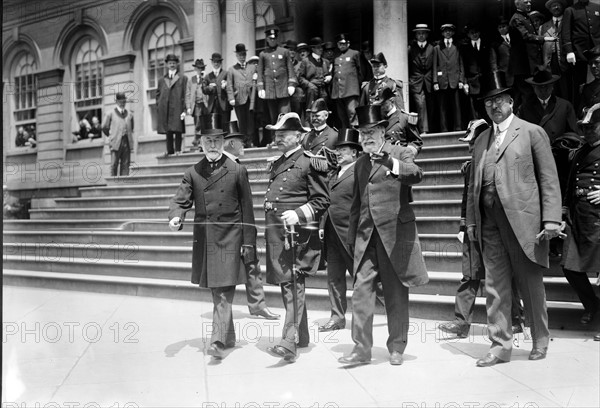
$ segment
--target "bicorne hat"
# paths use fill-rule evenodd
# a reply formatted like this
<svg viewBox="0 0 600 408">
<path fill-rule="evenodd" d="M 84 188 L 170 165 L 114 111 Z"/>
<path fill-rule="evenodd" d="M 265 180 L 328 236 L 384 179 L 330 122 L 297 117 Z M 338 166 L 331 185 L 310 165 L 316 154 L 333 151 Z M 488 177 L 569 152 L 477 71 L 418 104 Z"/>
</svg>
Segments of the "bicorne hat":
<svg viewBox="0 0 600 408">
<path fill-rule="evenodd" d="M 300 118 L 296 112 L 292 112 L 284 114 L 280 114 L 278 118 L 277 123 L 273 125 L 266 125 L 265 129 L 274 131 L 281 130 L 292 130 L 302 132 L 307 132 L 311 129 L 306 128 L 302 126 Z"/>
</svg>

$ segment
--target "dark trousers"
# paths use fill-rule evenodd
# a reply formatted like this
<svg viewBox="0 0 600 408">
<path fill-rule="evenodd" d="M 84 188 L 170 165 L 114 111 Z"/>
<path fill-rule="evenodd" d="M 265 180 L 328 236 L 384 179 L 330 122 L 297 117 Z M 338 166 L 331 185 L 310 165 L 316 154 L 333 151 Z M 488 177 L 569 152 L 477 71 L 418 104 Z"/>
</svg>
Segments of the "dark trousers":
<svg viewBox="0 0 600 408">
<path fill-rule="evenodd" d="M 338 117 L 340 123 L 343 128 L 350 128 L 354 125 L 358 124 L 356 117 L 356 109 L 359 103 L 359 96 L 350 96 L 352 97 L 339 98 L 334 100 Z"/>
<path fill-rule="evenodd" d="M 166 136 L 167 153 L 171 155 L 175 153 L 175 151 L 180 152 L 181 152 L 182 146 L 182 134 L 181 132 L 177 132 L 167 131 Z M 175 147 L 173 146 L 173 142 L 175 139 Z"/>
<path fill-rule="evenodd" d="M 245 265 L 246 271 L 246 276 L 247 280 L 245 285 L 246 289 L 248 307 L 250 314 L 256 314 L 266 307 L 264 291 L 262 278 L 260 268 L 257 261 Z"/>
<path fill-rule="evenodd" d="M 419 117 L 418 122 L 419 133 L 427 133 L 433 131 L 430 127 L 430 120 L 433 120 L 434 116 L 433 107 L 434 109 L 433 96 L 431 93 L 426 93 L 423 88 L 420 93 L 411 92 L 411 99 L 412 105 L 416 111 Z"/>
<path fill-rule="evenodd" d="M 509 362 L 512 350 L 512 334 L 511 317 L 512 295 L 512 279 L 516 280 L 525 307 L 526 321 L 530 324 L 533 343 L 534 348 L 548 347 L 549 340 L 548 319 L 545 290 L 543 282 L 543 267 L 531 261 L 523 251 L 506 216 L 498 195 L 494 194 L 493 200 L 487 205 L 481 205 L 482 217 L 481 236 L 483 258 L 486 271 L 486 286 L 487 297 L 486 302 L 488 322 L 488 333 L 491 343 L 490 354 Z"/>
<path fill-rule="evenodd" d="M 376 295 L 375 295 L 378 276 L 381 281 L 385 300 L 385 306 L 388 324 L 388 339 L 386 344 L 389 352 L 397 351 L 403 354 L 407 344 L 409 316 L 408 305 L 408 288 L 402 284 L 394 270 L 380 237 L 375 229 L 356 272 L 352 302 L 353 309 L 352 320 L 352 338 L 355 343 L 354 352 L 365 358 L 370 358 L 373 341 L 372 329 Z"/>
<path fill-rule="evenodd" d="M 452 126 L 452 130 L 462 130 L 459 92 L 458 88 L 454 89 L 449 88 L 447 89 L 438 91 L 437 96 L 439 112 L 439 116 L 440 132 L 448 132 Z"/>
<path fill-rule="evenodd" d="M 277 121 L 279 114 L 284 113 L 289 113 L 291 110 L 291 106 L 290 99 L 288 96 L 287 98 L 271 99 L 265 99 L 266 104 L 268 113 L 269 120 L 269 124 L 274 125 Z"/>
<path fill-rule="evenodd" d="M 127 135 L 123 135 L 121 141 L 118 151 L 111 150 L 111 173 L 112 177 L 117 176 L 120 164 L 120 170 L 119 175 L 124 176 L 129 175 L 130 159 L 130 148 L 128 139 Z"/>
<path fill-rule="evenodd" d="M 532 86 L 524 81 L 530 76 L 526 74 L 525 75 L 519 74 L 521 75 L 514 75 L 513 93 L 514 95 L 513 99 L 514 99 L 513 111 L 516 112 L 524 100 L 528 99 L 530 95 L 534 94 Z"/>
<path fill-rule="evenodd" d="M 600 301 L 596 295 L 593 287 L 586 273 L 584 272 L 576 272 L 563 268 L 564 275 L 573 289 L 574 289 L 582 304 L 586 312 L 595 313 L 598 309 Z"/>
<path fill-rule="evenodd" d="M 212 327 L 211 344 L 218 341 L 226 347 L 233 347 L 235 344 L 235 334 L 233 322 L 232 306 L 235 290 L 235 286 L 228 286 L 226 287 L 211 288 L 213 300 L 213 316 Z"/>
<path fill-rule="evenodd" d="M 250 110 L 250 99 L 246 103 L 242 105 L 237 105 L 233 107 L 235 111 L 240 131 L 243 134 L 247 137 L 247 141 L 255 146 L 258 146 L 259 142 L 257 139 L 257 132 L 255 131 L 255 127 L 254 112 Z"/>
<path fill-rule="evenodd" d="M 325 236 L 327 252 L 327 267 L 328 289 L 331 308 L 331 320 L 339 322 L 345 322 L 345 315 L 347 308 L 347 300 L 346 293 L 347 289 L 346 276 L 347 270 L 352 276 L 353 270 L 353 260 L 338 236 L 334 228 L 329 219 L 328 219 L 325 226 Z"/>
<path fill-rule="evenodd" d="M 581 86 L 587 82 L 588 64 L 587 62 L 578 60 L 573 68 L 571 64 L 572 69 L 573 87 L 573 106 L 577 107 L 580 106 L 581 94 Z"/>
<path fill-rule="evenodd" d="M 298 306 L 296 319 L 298 328 L 294 325 L 293 286 L 292 282 L 285 282 L 280 284 L 283 303 L 286 311 L 283 330 L 280 345 L 295 353 L 297 345 L 301 347 L 307 346 L 310 340 L 308 328 L 306 307 L 305 302 L 305 279 L 303 275 L 299 275 L 296 281 L 297 307 Z M 296 343 L 296 336 L 298 336 L 298 343 Z"/>
</svg>

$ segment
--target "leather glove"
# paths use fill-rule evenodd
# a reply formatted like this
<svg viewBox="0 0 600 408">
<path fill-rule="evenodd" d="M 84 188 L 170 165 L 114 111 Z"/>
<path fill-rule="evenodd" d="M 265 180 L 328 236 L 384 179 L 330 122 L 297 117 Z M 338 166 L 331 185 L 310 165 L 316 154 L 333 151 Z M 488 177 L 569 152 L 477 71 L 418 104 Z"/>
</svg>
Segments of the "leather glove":
<svg viewBox="0 0 600 408">
<path fill-rule="evenodd" d="M 172 231 L 176 231 L 180 230 L 182 225 L 181 222 L 181 218 L 179 217 L 173 217 L 169 222 L 169 227 Z"/>
<path fill-rule="evenodd" d="M 566 59 L 568 63 L 575 65 L 576 61 L 576 58 L 574 53 L 572 52 L 567 54 Z"/>
<path fill-rule="evenodd" d="M 180 116 L 180 119 L 183 120 L 185 119 L 186 115 L 185 111 L 184 113 L 183 111 Z"/>
<path fill-rule="evenodd" d="M 383 165 L 387 167 L 391 170 L 393 169 L 393 161 L 390 155 L 386 152 L 382 152 L 380 153 L 371 153 L 371 157 L 375 163 Z"/>
<path fill-rule="evenodd" d="M 289 225 L 294 225 L 299 224 L 299 218 L 297 214 L 294 210 L 287 210 L 282 213 L 282 214 L 281 218 Z"/>
<path fill-rule="evenodd" d="M 433 87 L 434 85 L 434 90 L 437 91 L 439 91 L 440 87 L 439 89 L 439 84 L 434 84 Z"/>
<path fill-rule="evenodd" d="M 291 96 L 295 93 L 295 89 L 297 89 L 293 86 L 288 86 L 288 92 L 289 96 Z"/>
<path fill-rule="evenodd" d="M 258 93 L 259 98 L 261 99 L 265 99 L 266 95 L 266 91 L 264 90 L 259 90 Z"/>
</svg>

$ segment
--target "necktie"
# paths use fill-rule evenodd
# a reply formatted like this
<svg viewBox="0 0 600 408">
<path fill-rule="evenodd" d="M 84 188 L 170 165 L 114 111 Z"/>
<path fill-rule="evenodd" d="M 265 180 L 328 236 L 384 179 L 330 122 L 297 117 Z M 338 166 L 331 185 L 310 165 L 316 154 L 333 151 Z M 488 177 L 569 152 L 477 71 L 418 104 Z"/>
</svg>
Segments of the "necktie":
<svg viewBox="0 0 600 408">
<path fill-rule="evenodd" d="M 211 167 L 211 171 L 214 171 L 217 166 L 217 161 L 209 161 L 210 167 Z"/>
<path fill-rule="evenodd" d="M 557 29 L 559 25 L 559 21 L 556 17 L 554 20 L 554 25 Z"/>
<path fill-rule="evenodd" d="M 495 138 L 495 142 L 494 140 L 496 150 L 499 150 L 501 142 L 501 140 L 500 136 L 502 132 L 500 130 L 499 126 L 496 127 Z"/>
<path fill-rule="evenodd" d="M 473 42 L 473 47 L 474 47 L 476 51 L 478 51 L 478 47 L 477 42 Z"/>
<path fill-rule="evenodd" d="M 548 103 L 546 101 L 542 101 L 542 103 L 541 103 L 544 110 L 546 110 Z"/>
<path fill-rule="evenodd" d="M 448 38 L 446 41 L 446 47 L 449 48 L 450 48 L 451 44 L 450 40 Z"/>
<path fill-rule="evenodd" d="M 245 64 L 241 64 L 241 68 L 244 69 L 245 69 L 246 65 Z"/>
<path fill-rule="evenodd" d="M 507 35 L 506 34 L 505 39 L 508 44 L 510 44 L 510 40 L 509 35 Z"/>
</svg>

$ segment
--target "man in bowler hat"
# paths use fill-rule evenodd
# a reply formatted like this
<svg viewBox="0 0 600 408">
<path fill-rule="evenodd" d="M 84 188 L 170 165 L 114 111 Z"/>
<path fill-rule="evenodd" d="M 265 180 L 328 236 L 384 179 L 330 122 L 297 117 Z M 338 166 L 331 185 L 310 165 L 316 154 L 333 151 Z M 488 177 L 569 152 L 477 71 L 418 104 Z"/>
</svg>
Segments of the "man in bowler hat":
<svg viewBox="0 0 600 408">
<path fill-rule="evenodd" d="M 186 95 L 188 91 L 188 79 L 185 75 L 181 75 L 178 69 L 179 59 L 175 54 L 168 54 L 165 59 L 168 71 L 165 75 L 158 80 L 156 93 L 157 115 L 157 132 L 160 134 L 166 134 L 166 142 L 167 148 L 166 155 L 181 154 L 182 148 L 182 134 L 185 130 L 184 119 L 186 115 Z"/>
<path fill-rule="evenodd" d="M 256 92 L 255 85 L 257 83 L 258 75 L 256 71 L 256 65 L 246 63 L 247 54 L 247 50 L 244 43 L 238 43 L 235 47 L 235 53 L 238 62 L 228 69 L 227 76 L 227 81 L 226 88 L 228 103 L 235 111 L 241 132 L 248 137 L 250 144 L 255 144 L 256 139 L 255 136 L 256 132 L 255 125 L 254 114 L 250 106 L 253 96 L 252 94 Z"/>
<path fill-rule="evenodd" d="M 206 67 L 202 59 L 196 59 L 193 65 L 195 73 L 188 82 L 188 90 L 186 94 L 186 102 L 187 114 L 193 116 L 194 120 L 196 139 L 194 142 L 195 145 L 199 143 L 201 124 L 200 117 L 208 112 L 206 106 L 207 98 L 202 89 L 204 77 L 204 71 Z"/>
<path fill-rule="evenodd" d="M 211 59 L 212 70 L 206 75 L 204 83 L 203 90 L 208 97 L 207 106 L 208 113 L 218 113 L 223 121 L 220 127 L 221 129 L 225 129 L 230 119 L 231 107 L 228 101 L 226 87 L 227 89 L 227 73 L 222 67 L 222 63 L 223 59 L 220 53 L 216 52 L 212 54 Z"/>
</svg>

